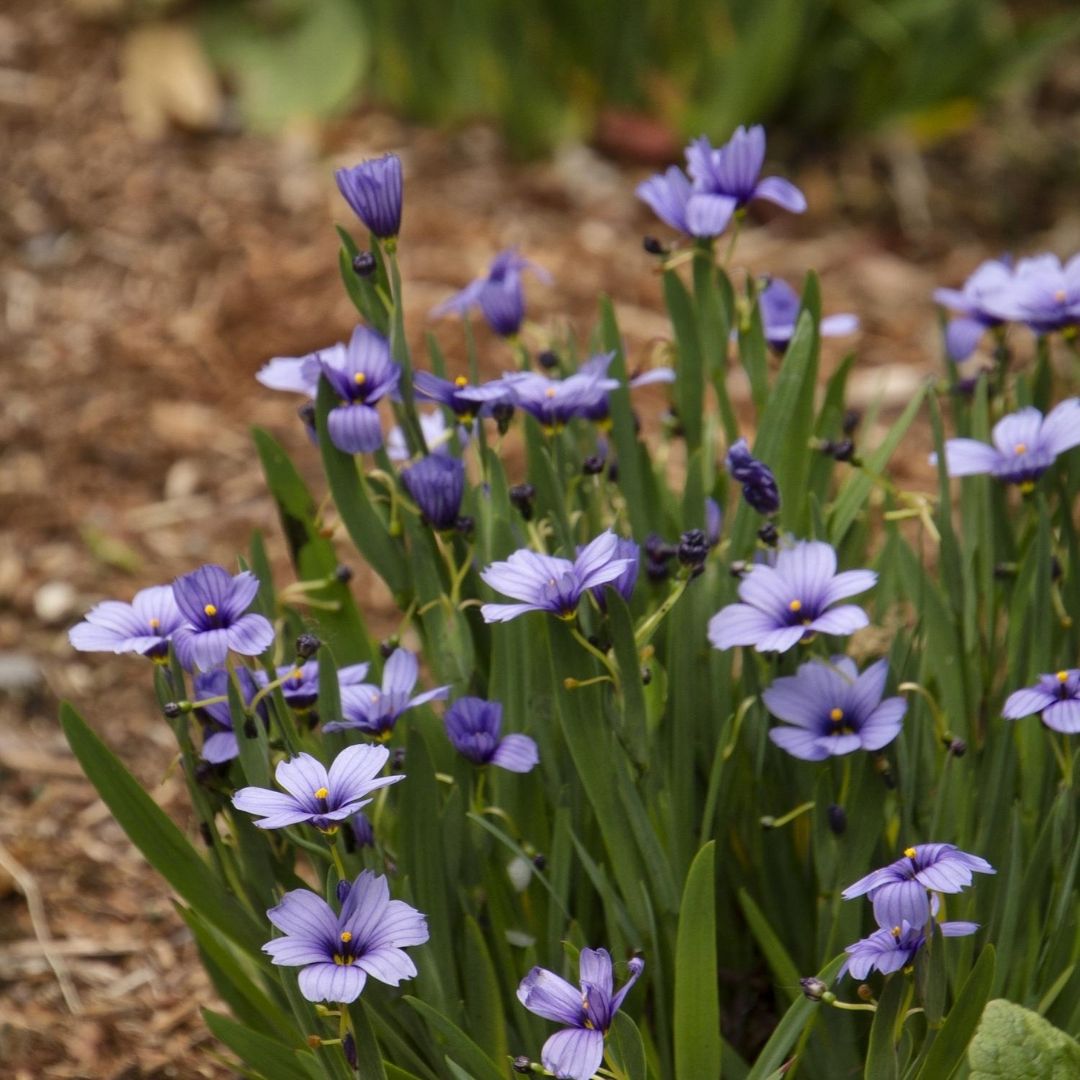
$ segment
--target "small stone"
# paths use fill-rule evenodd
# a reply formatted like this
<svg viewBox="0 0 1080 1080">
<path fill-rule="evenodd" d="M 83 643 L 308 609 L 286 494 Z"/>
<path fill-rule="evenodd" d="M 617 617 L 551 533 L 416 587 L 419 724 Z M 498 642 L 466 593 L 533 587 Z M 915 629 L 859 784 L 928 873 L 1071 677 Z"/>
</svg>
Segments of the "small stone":
<svg viewBox="0 0 1080 1080">
<path fill-rule="evenodd" d="M 36 661 L 27 653 L 11 652 L 0 652 L 0 694 L 24 697 L 35 693 L 43 687 L 44 681 L 41 670 Z"/>
<path fill-rule="evenodd" d="M 77 599 L 75 589 L 70 583 L 63 581 L 51 581 L 40 586 L 34 594 L 33 605 L 35 614 L 41 622 L 52 625 L 63 622 L 71 618 L 76 611 Z"/>
</svg>

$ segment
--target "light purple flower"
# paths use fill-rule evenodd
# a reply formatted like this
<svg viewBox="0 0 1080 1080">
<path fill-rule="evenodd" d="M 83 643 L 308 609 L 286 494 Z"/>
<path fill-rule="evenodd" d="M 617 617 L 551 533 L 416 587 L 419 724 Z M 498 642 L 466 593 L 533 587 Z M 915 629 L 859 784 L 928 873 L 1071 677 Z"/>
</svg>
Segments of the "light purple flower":
<svg viewBox="0 0 1080 1080">
<path fill-rule="evenodd" d="M 1002 320 L 1023 322 L 1038 334 L 1045 334 L 1080 324 L 1080 254 L 1074 256 L 1063 266 L 1057 256 L 1050 253 L 1018 261 L 1010 288 L 993 295 L 985 304 L 986 312 Z"/>
<path fill-rule="evenodd" d="M 784 351 L 794 335 L 801 306 L 801 299 L 792 286 L 782 279 L 772 277 L 758 296 L 758 306 L 762 321 L 764 337 L 771 347 L 780 352 Z M 838 314 L 822 318 L 819 328 L 821 337 L 843 336 L 858 331 L 859 321 L 854 314 Z"/>
<path fill-rule="evenodd" d="M 480 765 L 492 764 L 512 772 L 527 773 L 539 763 L 536 741 L 524 735 L 512 734 L 500 738 L 502 718 L 502 706 L 499 702 L 466 696 L 455 701 L 445 713 L 444 722 L 448 738 L 456 750 L 471 761 Z"/>
<path fill-rule="evenodd" d="M 692 142 L 685 150 L 689 179 L 678 167 L 672 167 L 638 186 L 637 195 L 669 226 L 687 235 L 705 238 L 717 236 L 724 231 L 733 215 L 755 198 L 766 199 L 796 214 L 806 210 L 805 196 L 789 181 L 776 177 L 759 178 L 764 159 L 766 139 L 763 126 L 757 125 L 748 130 L 740 126 L 727 143 L 715 149 L 704 136 Z"/>
<path fill-rule="evenodd" d="M 847 635 L 869 624 L 869 619 L 862 609 L 854 605 L 832 606 L 839 600 L 866 591 L 876 583 L 877 574 L 867 569 L 836 573 L 836 553 L 829 544 L 818 541 L 801 541 L 777 553 L 775 566 L 755 565 L 742 580 L 738 590 L 742 603 L 728 605 L 709 620 L 708 639 L 718 649 L 753 645 L 758 652 L 772 651 L 783 652 L 818 633 Z"/>
<path fill-rule="evenodd" d="M 603 427 L 610 426 L 610 391 L 618 387 L 618 381 L 607 377 L 608 370 L 615 357 L 614 351 L 594 355 L 581 364 L 576 374 L 580 376 L 595 376 L 597 381 L 574 413 Z M 641 372 L 627 380 L 630 389 L 653 384 L 674 382 L 676 376 L 672 368 L 661 366 Z"/>
<path fill-rule="evenodd" d="M 295 664 L 278 667 L 276 672 L 277 678 L 285 678 L 280 687 L 284 700 L 290 707 L 299 711 L 309 709 L 316 703 L 319 690 L 319 660 L 309 660 L 299 666 Z M 362 683 L 369 669 L 369 664 L 365 662 L 340 668 L 337 672 L 338 682 L 341 687 Z M 262 687 L 266 686 L 270 681 L 266 671 L 254 671 L 255 681 Z"/>
<path fill-rule="evenodd" d="M 401 161 L 395 154 L 388 154 L 380 158 L 367 160 L 353 167 L 338 169 L 335 173 L 335 180 L 342 195 L 369 231 L 381 239 L 396 237 L 400 230 L 403 198 L 403 182 Z"/>
<path fill-rule="evenodd" d="M 343 687 L 341 693 L 342 721 L 322 725 L 325 732 L 358 729 L 380 740 L 389 739 L 398 718 L 406 711 L 433 700 L 447 698 L 450 688 L 447 684 L 411 697 L 419 675 L 419 666 L 416 654 L 399 647 L 391 656 L 384 667 L 381 688 L 366 684 Z"/>
<path fill-rule="evenodd" d="M 259 580 L 248 570 L 232 576 L 220 565 L 206 565 L 177 579 L 173 584 L 174 598 L 187 623 L 173 633 L 173 646 L 184 669 L 205 671 L 223 664 L 230 650 L 244 656 L 258 656 L 274 642 L 273 625 L 262 615 L 246 612 L 256 597 L 259 587 Z"/>
<path fill-rule="evenodd" d="M 946 350 L 951 360 L 959 362 L 969 357 L 987 330 L 1001 325 L 1003 318 L 993 312 L 1007 301 L 1013 283 L 1011 259 L 986 260 L 972 273 L 960 290 L 941 288 L 935 289 L 933 296 L 937 303 L 960 314 L 948 321 L 946 329 Z"/>
<path fill-rule="evenodd" d="M 899 735 L 907 706 L 904 698 L 896 697 L 881 700 L 889 668 L 886 659 L 875 662 L 860 675 L 854 661 L 838 655 L 829 663 L 817 660 L 801 664 L 796 675 L 777 678 L 761 696 L 770 713 L 793 726 L 775 727 L 768 732 L 772 742 L 796 757 L 810 761 L 820 761 L 831 755 L 843 755 L 858 749 L 873 751 L 881 749 Z"/>
<path fill-rule="evenodd" d="M 579 989 L 559 976 L 537 965 L 522 979 L 517 992 L 518 999 L 530 1012 L 565 1026 L 546 1041 L 540 1054 L 544 1069 L 565 1080 L 591 1080 L 603 1061 L 605 1037 L 616 1013 L 644 968 L 644 959 L 635 956 L 628 962 L 629 976 L 618 992 L 613 992 L 612 961 L 607 949 L 585 949 L 581 951 L 579 959 Z"/>
<path fill-rule="evenodd" d="M 69 630 L 69 641 L 74 648 L 81 651 L 101 651 L 119 654 L 133 652 L 161 662 L 167 657 L 169 642 L 174 634 L 185 622 L 185 617 L 177 605 L 170 585 L 151 587 L 138 591 L 130 604 L 119 601 L 103 601 L 90 610 L 83 621 Z"/>
<path fill-rule="evenodd" d="M 451 409 L 462 423 L 470 423 L 478 416 L 489 416 L 494 405 L 513 402 L 512 390 L 504 380 L 494 380 L 478 385 L 472 384 L 462 375 L 452 381 L 440 378 L 429 372 L 417 371 L 414 378 L 414 387 L 419 396 L 435 401 Z"/>
<path fill-rule="evenodd" d="M 858 980 L 865 980 L 873 969 L 887 975 L 909 966 L 926 940 L 925 923 L 912 924 L 905 920 L 892 927 L 883 926 L 868 937 L 846 947 L 848 958 L 838 972 L 838 980 L 848 973 Z M 969 922 L 955 921 L 936 924 L 943 937 L 965 936 L 975 933 L 979 929 L 979 924 Z"/>
<path fill-rule="evenodd" d="M 1039 477 L 1052 466 L 1058 456 L 1080 444 L 1080 398 L 1074 397 L 1062 401 L 1046 417 L 1035 407 L 1026 407 L 999 420 L 992 430 L 992 446 L 970 438 L 948 439 L 945 445 L 946 464 L 949 475 L 957 477 L 988 473 L 1005 482 L 1019 484 L 1022 490 L 1031 490 Z M 937 454 L 931 454 L 931 464 L 937 464 Z"/>
<path fill-rule="evenodd" d="M 323 352 L 335 350 L 344 350 L 344 345 L 332 345 L 329 350 L 317 350 L 299 357 L 274 357 L 257 372 L 255 378 L 262 385 L 273 390 L 299 393 L 313 399 L 316 395 L 321 368 L 321 356 Z"/>
<path fill-rule="evenodd" d="M 221 764 L 235 759 L 240 754 L 229 705 L 227 700 L 204 705 L 196 709 L 196 715 L 204 724 L 204 734 L 201 757 L 212 764 Z M 196 673 L 193 683 L 193 691 L 196 701 L 228 696 L 229 674 L 225 668 L 218 668 L 211 671 Z M 247 667 L 238 667 L 235 672 L 244 705 L 249 705 L 259 688 L 256 677 Z M 267 718 L 266 703 L 261 701 L 257 708 L 259 718 L 265 725 Z"/>
<path fill-rule="evenodd" d="M 381 399 L 396 392 L 401 374 L 401 367 L 391 359 L 389 343 L 382 335 L 362 325 L 357 325 L 347 346 L 339 345 L 318 353 L 321 371 L 342 403 L 329 412 L 327 424 L 331 440 L 337 448 L 347 453 L 373 452 L 382 445 L 382 432 L 376 404 Z"/>
<path fill-rule="evenodd" d="M 308 1001 L 348 1004 L 360 995 L 369 976 L 394 987 L 417 974 L 415 965 L 402 948 L 422 944 L 430 938 L 425 916 L 403 901 L 391 900 L 386 879 L 365 869 L 347 891 L 339 915 L 317 894 L 303 888 L 286 893 L 279 904 L 267 912 L 268 919 L 284 934 L 262 946 L 276 966 L 300 966 L 299 989 Z"/>
<path fill-rule="evenodd" d="M 605 592 L 607 588 L 614 588 L 626 603 L 630 603 L 640 570 L 641 547 L 633 539 L 618 537 L 614 554 L 615 558 L 627 560 L 627 564 L 619 576 L 601 585 L 594 587 L 591 591 L 601 609 L 606 611 Z M 579 556 L 585 548 L 578 548 Z"/>
<path fill-rule="evenodd" d="M 263 829 L 275 829 L 306 822 L 326 833 L 335 833 L 343 821 L 371 801 L 371 792 L 404 779 L 404 774 L 377 777 L 389 758 L 389 751 L 383 746 L 357 745 L 348 747 L 339 753 L 328 770 L 314 757 L 305 753 L 279 763 L 275 771 L 275 780 L 286 792 L 247 786 L 235 792 L 232 801 L 237 810 L 263 816 L 254 823 Z"/>
<path fill-rule="evenodd" d="M 431 315 L 436 318 L 452 312 L 463 316 L 477 306 L 490 327 L 500 336 L 511 337 L 517 334 L 524 319 L 525 303 L 521 280 L 521 273 L 528 268 L 543 282 L 550 282 L 550 276 L 543 270 L 519 255 L 515 248 L 501 251 L 495 258 L 486 275 L 477 279 L 432 310 Z"/>
<path fill-rule="evenodd" d="M 602 533 L 582 549 L 574 561 L 522 549 L 515 552 L 505 561 L 493 563 L 481 573 L 482 579 L 493 589 L 521 602 L 513 604 L 483 604 L 480 612 L 486 622 L 504 622 L 531 611 L 548 611 L 564 619 L 573 619 L 580 600 L 585 591 L 619 579 L 634 561 L 619 555 L 618 537 L 609 530 Z"/>
<path fill-rule="evenodd" d="M 424 520 L 437 530 L 448 530 L 454 527 L 459 515 L 465 487 L 465 467 L 461 459 L 448 454 L 433 453 L 421 458 L 414 464 L 401 471 L 401 482 L 420 510 Z"/>
<path fill-rule="evenodd" d="M 604 354 L 591 361 L 580 371 L 563 379 L 550 378 L 537 372 L 521 372 L 505 375 L 504 380 L 511 390 L 515 404 L 536 419 L 547 432 L 559 432 L 571 418 L 585 416 L 591 411 L 607 415 L 607 393 L 619 386 L 618 380 L 606 377 L 606 370 L 614 354 Z"/>
<path fill-rule="evenodd" d="M 905 921 L 914 926 L 924 926 L 932 912 L 929 892 L 958 893 L 972 883 L 972 872 L 995 874 L 995 870 L 988 862 L 980 857 L 961 851 L 953 845 L 944 843 L 927 843 L 906 848 L 902 859 L 863 877 L 843 891 L 842 896 L 845 901 L 865 894 L 873 902 L 876 921 L 883 927 L 894 927 Z"/>
<path fill-rule="evenodd" d="M 1080 669 L 1068 669 L 1040 676 L 1037 685 L 1013 692 L 1005 702 L 1002 715 L 1006 718 L 1017 719 L 1038 713 L 1046 726 L 1063 734 L 1080 734 Z"/>
</svg>

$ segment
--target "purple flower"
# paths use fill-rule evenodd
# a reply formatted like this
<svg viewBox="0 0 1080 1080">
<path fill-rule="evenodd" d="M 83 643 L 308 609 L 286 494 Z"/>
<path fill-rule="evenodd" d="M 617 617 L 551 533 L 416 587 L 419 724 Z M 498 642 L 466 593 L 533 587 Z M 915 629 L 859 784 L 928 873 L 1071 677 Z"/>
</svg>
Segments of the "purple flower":
<svg viewBox="0 0 1080 1080">
<path fill-rule="evenodd" d="M 795 213 L 802 213 L 806 208 L 806 201 L 800 190 L 788 181 L 777 177 L 759 178 L 764 159 L 766 139 L 763 126 L 758 125 L 747 130 L 740 126 L 725 145 L 714 149 L 704 135 L 690 144 L 685 151 L 689 178 L 675 166 L 639 185 L 636 193 L 663 221 L 676 230 L 695 237 L 714 237 L 723 232 L 733 215 L 754 199 L 762 198 Z"/>
<path fill-rule="evenodd" d="M 337 448 L 347 453 L 372 452 L 382 445 L 382 433 L 376 404 L 383 397 L 396 392 L 401 373 L 401 367 L 391 359 L 389 342 L 379 333 L 361 325 L 355 328 L 347 346 L 338 345 L 319 353 L 320 369 L 342 403 L 330 411 L 327 423 L 331 440 Z"/>
<path fill-rule="evenodd" d="M 771 347 L 780 352 L 784 351 L 794 335 L 801 306 L 801 299 L 792 286 L 782 279 L 772 277 L 757 298 L 765 338 Z M 822 318 L 818 331 L 822 337 L 842 336 L 853 333 L 859 328 L 859 320 L 854 314 L 838 314 Z"/>
<path fill-rule="evenodd" d="M 69 630 L 69 641 L 74 648 L 81 651 L 104 651 L 118 654 L 132 652 L 160 661 L 167 657 L 169 641 L 186 620 L 176 603 L 171 585 L 151 587 L 138 591 L 130 604 L 119 601 L 103 601 L 90 610 L 83 621 Z"/>
<path fill-rule="evenodd" d="M 1058 455 L 1080 444 L 1080 398 L 1074 397 L 1062 401 L 1045 418 L 1035 407 L 1027 407 L 1004 417 L 995 424 L 992 433 L 992 446 L 973 439 L 964 438 L 948 439 L 945 445 L 946 465 L 950 476 L 966 476 L 988 473 L 1003 481 L 1020 485 L 1021 489 L 1030 491 L 1039 477 L 1052 466 Z M 931 464 L 937 464 L 937 454 L 931 454 Z"/>
<path fill-rule="evenodd" d="M 769 467 L 752 456 L 745 439 L 739 438 L 729 449 L 726 459 L 726 464 L 729 474 L 742 485 L 743 495 L 749 505 L 760 513 L 768 515 L 776 513 L 780 507 L 780 496 L 774 475 Z"/>
<path fill-rule="evenodd" d="M 431 453 L 450 454 L 449 443 L 455 429 L 449 428 L 441 410 L 428 410 L 417 414 L 426 446 Z M 400 427 L 394 426 L 389 432 L 386 442 L 388 458 L 395 462 L 407 462 L 411 457 L 404 433 Z M 460 425 L 455 428 L 459 444 L 463 446 L 469 441 L 470 433 L 466 428 Z"/>
<path fill-rule="evenodd" d="M 227 700 L 200 706 L 195 713 L 204 724 L 204 735 L 201 757 L 212 764 L 220 764 L 236 759 L 239 751 L 230 708 Z M 225 668 L 218 668 L 211 671 L 196 674 L 193 684 L 193 692 L 196 700 L 228 696 L 229 674 Z M 262 672 L 253 673 L 245 667 L 238 667 L 235 671 L 244 705 L 249 705 L 259 688 L 257 678 Z M 265 723 L 268 718 L 265 703 L 261 702 L 257 707 L 259 717 Z"/>
<path fill-rule="evenodd" d="M 711 497 L 707 497 L 705 503 L 706 538 L 710 547 L 714 547 L 719 543 L 723 525 L 723 512 L 718 502 Z"/>
<path fill-rule="evenodd" d="M 1003 320 L 1023 322 L 1040 335 L 1074 326 L 1080 323 L 1080 255 L 1075 255 L 1063 266 L 1056 255 L 1046 254 L 1032 258 L 1020 260 L 1016 267 L 1010 288 L 993 294 L 985 303 L 987 313 Z"/>
<path fill-rule="evenodd" d="M 321 355 L 325 350 L 317 350 L 299 357 L 274 357 L 257 372 L 255 378 L 262 385 L 273 390 L 301 393 L 313 399 L 316 395 L 321 367 Z M 334 345 L 330 349 L 343 349 L 342 345 Z"/>
<path fill-rule="evenodd" d="M 399 647 L 390 657 L 384 668 L 381 688 L 366 684 L 342 687 L 341 698 L 343 720 L 322 725 L 325 732 L 358 729 L 380 740 L 389 739 L 398 718 L 406 711 L 433 700 L 444 699 L 448 696 L 450 687 L 446 684 L 410 698 L 420 673 L 416 654 Z"/>
<path fill-rule="evenodd" d="M 435 453 L 422 458 L 414 464 L 402 470 L 401 479 L 404 486 L 419 508 L 425 519 L 437 530 L 452 529 L 458 517 L 464 492 L 465 478 L 465 468 L 461 459 L 447 454 Z"/>
<path fill-rule="evenodd" d="M 471 308 L 478 307 L 493 331 L 503 337 L 511 337 L 517 334 L 524 319 L 525 307 L 521 278 L 522 270 L 529 269 L 547 284 L 551 277 L 543 270 L 520 256 L 514 248 L 499 253 L 492 262 L 487 275 L 477 279 L 432 310 L 432 317 L 439 317 L 452 312 L 464 316 Z"/>
<path fill-rule="evenodd" d="M 777 552 L 775 566 L 754 565 L 740 583 L 738 591 L 743 603 L 730 604 L 712 617 L 708 630 L 709 641 L 718 649 L 753 645 L 758 652 L 772 651 L 783 652 L 818 632 L 838 635 L 851 633 L 869 624 L 868 618 L 862 609 L 854 605 L 832 606 L 836 601 L 865 591 L 875 585 L 877 574 L 867 569 L 836 573 L 836 553 L 829 544 L 818 541 L 801 541 Z"/>
<path fill-rule="evenodd" d="M 274 630 L 268 619 L 256 613 L 244 614 L 255 598 L 259 588 L 259 581 L 251 572 L 245 571 L 233 576 L 220 565 L 207 565 L 176 579 L 173 585 L 174 598 L 187 623 L 173 633 L 173 646 L 184 669 L 205 671 L 223 664 L 230 650 L 245 656 L 260 656 L 274 641 Z"/>
<path fill-rule="evenodd" d="M 513 402 L 512 391 L 504 380 L 495 380 L 479 385 L 473 385 L 462 375 L 452 381 L 440 378 L 429 372 L 419 371 L 414 376 L 414 387 L 419 396 L 435 401 L 451 409 L 457 418 L 464 423 L 470 423 L 478 416 L 488 416 L 496 404 Z"/>
<path fill-rule="evenodd" d="M 327 834 L 336 832 L 343 821 L 371 801 L 371 792 L 404 779 L 404 773 L 376 778 L 389 759 L 389 751 L 382 746 L 357 745 L 348 747 L 339 753 L 328 771 L 314 756 L 304 753 L 278 764 L 274 777 L 286 793 L 255 787 L 245 787 L 235 792 L 232 802 L 239 811 L 264 816 L 254 824 L 263 829 L 275 829 L 306 822 Z"/>
<path fill-rule="evenodd" d="M 529 611 L 548 611 L 564 619 L 572 619 L 582 596 L 586 590 L 612 582 L 621 577 L 633 561 L 619 554 L 619 538 L 609 530 L 602 533 L 582 549 L 574 561 L 522 549 L 515 552 L 505 561 L 494 563 L 481 573 L 481 577 L 490 587 L 519 601 L 514 604 L 483 604 L 480 612 L 487 623 L 507 621 Z"/>
<path fill-rule="evenodd" d="M 627 560 L 627 564 L 619 576 L 601 585 L 593 587 L 592 593 L 602 610 L 606 610 L 605 601 L 605 590 L 609 587 L 614 588 L 626 603 L 630 603 L 639 573 L 641 548 L 633 539 L 618 537 L 614 553 L 615 558 Z M 578 555 L 583 552 L 585 548 L 579 548 Z"/>
<path fill-rule="evenodd" d="M 284 700 L 290 707 L 299 711 L 309 709 L 316 703 L 319 690 L 319 660 L 310 660 L 300 665 L 289 665 L 278 667 L 276 673 L 278 678 L 285 678 L 280 687 Z M 362 683 L 369 669 L 369 663 L 360 663 L 341 668 L 337 672 L 339 687 Z M 256 671 L 253 676 L 260 687 L 266 686 L 270 680 L 265 671 Z"/>
<path fill-rule="evenodd" d="M 369 231 L 381 239 L 396 237 L 400 230 L 403 196 L 403 185 L 401 161 L 395 154 L 388 154 L 381 158 L 367 160 L 354 167 L 339 169 L 334 173 L 339 191 Z"/>
<path fill-rule="evenodd" d="M 860 675 L 854 662 L 846 657 L 834 657 L 830 663 L 814 660 L 801 665 L 796 675 L 776 679 L 762 695 L 764 703 L 772 715 L 794 726 L 772 728 L 768 734 L 774 743 L 794 756 L 807 761 L 820 761 L 831 755 L 843 755 L 858 749 L 873 751 L 881 749 L 899 734 L 907 706 L 906 700 L 897 697 L 881 700 L 889 668 L 886 660 L 879 660 Z"/>
<path fill-rule="evenodd" d="M 548 433 L 560 431 L 571 418 L 589 415 L 590 411 L 599 416 L 608 414 L 607 393 L 620 385 L 616 379 L 606 377 L 606 368 L 614 354 L 607 354 L 597 363 L 564 379 L 554 379 L 535 372 L 512 373 L 503 377 L 510 387 L 515 404 L 534 417 Z"/>
<path fill-rule="evenodd" d="M 594 355 L 580 365 L 577 375 L 595 376 L 597 381 L 592 389 L 578 407 L 575 414 L 603 426 L 610 425 L 610 407 L 609 392 L 620 385 L 617 380 L 607 378 L 607 372 L 615 356 L 614 351 Z M 672 383 L 676 377 L 673 369 L 661 366 L 643 372 L 630 378 L 628 384 L 631 389 L 658 383 Z"/>
<path fill-rule="evenodd" d="M 873 969 L 887 975 L 909 966 L 926 940 L 925 923 L 912 924 L 905 920 L 889 928 L 884 926 L 870 936 L 844 948 L 849 957 L 838 972 L 837 979 L 848 973 L 858 980 L 865 980 Z M 976 923 L 956 921 L 938 923 L 938 929 L 944 937 L 966 936 L 974 933 L 980 926 Z"/>
<path fill-rule="evenodd" d="M 448 738 L 456 750 L 471 761 L 479 765 L 493 764 L 509 771 L 521 773 L 529 772 L 539 761 L 537 746 L 533 739 L 520 734 L 511 734 L 501 738 L 502 703 L 469 696 L 460 698 L 451 705 L 443 718 Z"/>
<path fill-rule="evenodd" d="M 936 303 L 961 314 L 949 320 L 946 329 L 946 351 L 953 361 L 959 362 L 968 358 L 975 349 L 986 330 L 999 326 L 1004 320 L 993 312 L 1006 302 L 1014 282 L 1010 259 L 984 261 L 972 274 L 960 290 L 937 288 L 933 295 Z"/>
<path fill-rule="evenodd" d="M 540 1058 L 545 1069 L 564 1080 L 591 1080 L 603 1061 L 605 1036 L 625 997 L 644 969 L 644 960 L 636 956 L 628 962 L 629 977 L 617 993 L 613 993 L 612 959 L 606 949 L 584 948 L 579 957 L 579 989 L 557 975 L 537 965 L 522 979 L 517 992 L 518 1000 L 532 1013 L 566 1026 L 546 1040 Z"/>
<path fill-rule="evenodd" d="M 1010 719 L 1018 719 L 1037 713 L 1041 714 L 1042 722 L 1048 727 L 1064 734 L 1080 734 L 1080 669 L 1070 669 L 1040 676 L 1037 685 L 1013 692 L 1005 702 L 1002 715 Z"/>
<path fill-rule="evenodd" d="M 841 893 L 845 900 L 866 894 L 873 903 L 875 916 L 880 926 L 893 927 L 905 921 L 914 926 L 923 926 L 932 915 L 929 892 L 958 893 L 972 883 L 972 872 L 992 874 L 996 872 L 986 860 L 959 850 L 953 844 L 929 843 L 906 848 L 903 858 L 860 879 Z"/>
<path fill-rule="evenodd" d="M 262 946 L 275 965 L 304 967 L 299 974 L 299 990 L 308 1001 L 349 1004 L 360 995 L 369 976 L 394 987 L 417 974 L 415 965 L 402 948 L 425 943 L 429 936 L 425 916 L 403 901 L 391 900 L 386 879 L 365 869 L 350 886 L 338 915 L 323 899 L 305 888 L 286 893 L 278 905 L 266 912 L 271 923 L 285 934 Z"/>
</svg>

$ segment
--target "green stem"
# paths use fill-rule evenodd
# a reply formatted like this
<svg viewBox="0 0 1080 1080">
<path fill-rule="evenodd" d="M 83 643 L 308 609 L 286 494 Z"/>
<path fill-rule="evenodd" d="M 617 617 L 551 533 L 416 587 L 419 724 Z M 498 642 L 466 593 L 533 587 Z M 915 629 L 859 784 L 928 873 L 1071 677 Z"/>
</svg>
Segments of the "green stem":
<svg viewBox="0 0 1080 1080">
<path fill-rule="evenodd" d="M 635 643 L 639 650 L 647 644 L 662 621 L 674 606 L 685 591 L 689 583 L 689 577 L 678 582 L 658 609 L 646 618 L 635 631 Z"/>
<path fill-rule="evenodd" d="M 599 661 L 608 673 L 617 688 L 620 684 L 618 671 L 608 656 L 587 639 L 577 626 L 571 625 L 570 630 L 572 635 L 578 643 Z"/>
</svg>

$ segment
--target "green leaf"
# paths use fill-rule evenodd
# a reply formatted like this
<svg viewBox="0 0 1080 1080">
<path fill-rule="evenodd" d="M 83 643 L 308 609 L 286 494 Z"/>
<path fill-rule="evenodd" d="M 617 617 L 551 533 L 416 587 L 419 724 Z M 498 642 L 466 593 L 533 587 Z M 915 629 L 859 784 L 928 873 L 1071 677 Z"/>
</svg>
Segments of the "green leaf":
<svg viewBox="0 0 1080 1080">
<path fill-rule="evenodd" d="M 773 975 L 775 988 L 792 1002 L 802 995 L 799 988 L 800 974 L 786 949 L 763 913 L 744 888 L 738 891 L 738 899 L 751 931 L 762 951 Z"/>
<path fill-rule="evenodd" d="M 620 1011 L 615 1016 L 608 1038 L 608 1050 L 627 1080 L 647 1080 L 645 1051 L 641 1034 L 633 1020 L 624 1012 Z"/>
<path fill-rule="evenodd" d="M 1030 1010 L 1001 999 L 994 999 L 987 1004 L 968 1052 L 971 1080 L 1071 1080 L 1080 1075 L 1080 1043 Z"/>
<path fill-rule="evenodd" d="M 871 1029 L 864 1074 L 865 1080 L 897 1080 L 899 1073 L 897 1055 L 897 1042 L 900 1012 L 904 1004 L 909 983 L 905 976 L 895 974 L 888 978 L 878 1002 Z"/>
<path fill-rule="evenodd" d="M 310 1080 L 310 1074 L 293 1055 L 299 1056 L 303 1051 L 290 1051 L 280 1042 L 252 1030 L 226 1016 L 205 1008 L 201 1010 L 205 1023 L 213 1035 L 239 1056 L 242 1061 L 256 1069 L 267 1080 Z"/>
<path fill-rule="evenodd" d="M 688 873 L 680 907 L 676 942 L 674 1010 L 675 1018 L 674 1036 L 675 1072 L 679 1080 L 695 1080 L 706 1077 L 719 1079 L 721 1075 L 721 1042 L 717 971 L 714 869 L 715 841 L 709 841 L 697 854 Z"/>
<path fill-rule="evenodd" d="M 465 1018 L 468 1029 L 475 1034 L 480 1045 L 493 1061 L 498 1062 L 507 1058 L 509 1053 L 506 1037 L 506 1023 L 496 971 L 482 933 L 475 919 L 466 915 L 464 956 Z"/>
<path fill-rule="evenodd" d="M 426 1003 L 414 997 L 406 995 L 404 1000 L 423 1017 L 433 1032 L 442 1037 L 448 1053 L 453 1055 L 456 1060 L 464 1065 L 477 1080 L 504 1080 L 503 1070 L 496 1065 L 479 1046 L 449 1019 Z"/>
<path fill-rule="evenodd" d="M 353 1024 L 357 1053 L 359 1076 L 367 1080 L 389 1080 L 385 1070 L 377 1040 L 367 1015 L 368 1008 L 360 997 L 350 1006 L 349 1011 Z"/>
<path fill-rule="evenodd" d="M 197 913 L 247 950 L 258 953 L 267 935 L 266 928 L 244 909 L 213 873 L 179 829 L 68 703 L 63 702 L 60 711 L 60 723 L 69 744 L 85 773 L 130 839 L 150 863 Z"/>
<path fill-rule="evenodd" d="M 947 1080 L 961 1063 L 968 1044 L 983 1012 L 992 987 L 996 960 L 994 946 L 986 945 L 980 953 L 978 960 L 962 986 L 951 1010 L 928 1053 L 918 1075 L 918 1080 Z M 1050 1073 L 1036 1073 L 1032 1076 L 1048 1077 Z M 936 936 L 933 945 L 940 947 L 940 938 Z M 1017 1080 L 1024 1074 L 1007 1074 Z"/>
</svg>

